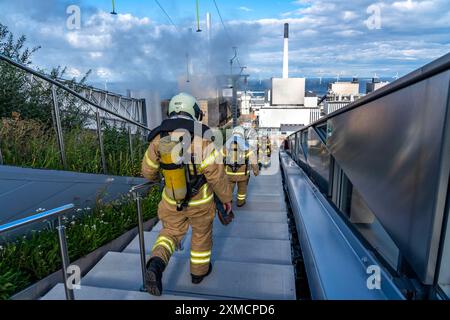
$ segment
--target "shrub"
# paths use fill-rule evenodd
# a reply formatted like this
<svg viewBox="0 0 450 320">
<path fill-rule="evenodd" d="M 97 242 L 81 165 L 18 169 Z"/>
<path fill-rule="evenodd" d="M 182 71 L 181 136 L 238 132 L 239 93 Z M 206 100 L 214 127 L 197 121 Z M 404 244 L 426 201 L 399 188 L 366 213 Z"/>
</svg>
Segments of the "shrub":
<svg viewBox="0 0 450 320">
<path fill-rule="evenodd" d="M 30 119 L 24 120 L 16 113 L 14 118 L 5 118 L 0 120 L 0 146 L 5 164 L 32 168 L 55 169 L 63 169 L 60 158 L 59 150 L 54 130 L 38 120 Z M 127 176 L 140 176 L 140 168 L 146 145 L 141 136 L 137 135 L 132 135 L 133 156 L 130 151 L 128 132 L 105 126 L 103 130 L 103 138 L 108 174 Z M 75 127 L 64 132 L 65 153 L 68 166 L 67 170 L 88 173 L 103 173 L 97 131 Z"/>
</svg>

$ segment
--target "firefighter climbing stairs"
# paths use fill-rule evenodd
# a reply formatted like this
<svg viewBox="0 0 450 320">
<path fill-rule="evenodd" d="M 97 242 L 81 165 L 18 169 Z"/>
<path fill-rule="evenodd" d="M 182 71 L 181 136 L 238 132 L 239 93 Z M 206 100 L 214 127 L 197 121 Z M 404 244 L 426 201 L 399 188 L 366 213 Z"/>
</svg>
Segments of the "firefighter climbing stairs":
<svg viewBox="0 0 450 320">
<path fill-rule="evenodd" d="M 75 290 L 75 298 L 84 300 L 99 299 L 117 300 L 130 299 L 143 299 L 147 300 L 164 299 L 265 299 L 288 300 L 296 298 L 294 269 L 291 258 L 291 248 L 281 174 L 279 170 L 275 175 L 264 175 L 250 178 L 247 204 L 242 208 L 233 208 L 236 217 L 231 225 L 224 227 L 216 218 L 213 231 L 212 273 L 198 285 L 192 284 L 189 269 L 189 248 L 191 233 L 190 229 L 182 242 L 182 248 L 174 254 L 163 276 L 163 296 L 155 297 L 141 291 L 142 281 L 140 266 L 139 241 L 137 236 L 122 252 L 109 252 L 86 275 L 81 281 L 81 290 Z M 145 248 L 151 248 L 162 226 L 160 221 L 151 231 L 145 233 Z M 65 299 L 63 284 L 57 284 L 43 299 Z M 278 159 L 271 165 L 279 167 Z"/>
</svg>

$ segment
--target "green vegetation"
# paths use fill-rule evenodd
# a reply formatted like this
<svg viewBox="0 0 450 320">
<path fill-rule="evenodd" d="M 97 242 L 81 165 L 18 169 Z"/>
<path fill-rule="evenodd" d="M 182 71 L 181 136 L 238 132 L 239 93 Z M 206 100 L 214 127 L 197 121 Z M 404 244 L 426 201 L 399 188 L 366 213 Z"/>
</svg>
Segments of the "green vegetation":
<svg viewBox="0 0 450 320">
<path fill-rule="evenodd" d="M 35 168 L 52 169 L 64 169 L 62 165 L 53 120 L 52 108 L 53 104 L 51 88 L 48 84 L 35 78 L 25 72 L 0 61 L 0 149 L 4 164 L 9 165 Z M 57 89 L 65 149 L 68 170 L 89 173 L 103 173 L 99 143 L 97 133 L 92 127 L 95 122 L 95 113 L 81 101 L 62 90 Z M 133 155 L 130 150 L 128 130 L 115 128 L 102 121 L 102 127 L 104 147 L 108 174 L 131 176 L 140 176 L 140 164 L 146 148 L 145 136 L 140 132 L 134 132 L 131 138 Z M 0 25 L 0 52 L 8 57 L 25 65 L 31 65 L 31 56 L 40 48 L 25 48 L 26 37 L 22 36 L 16 41 L 6 26 Z M 67 86 L 76 91 L 80 91 L 80 85 L 85 85 L 89 72 L 79 82 L 74 79 L 64 81 Z M 50 77 L 54 79 L 62 79 L 66 72 L 66 68 L 56 67 L 50 73 Z"/>
<path fill-rule="evenodd" d="M 4 163 L 24 167 L 50 169 L 63 169 L 56 138 L 54 131 L 48 129 L 46 125 L 38 120 L 25 120 L 18 118 L 5 118 L 0 121 L 0 142 Z M 132 135 L 133 158 L 129 147 L 129 136 L 127 131 L 104 126 L 103 137 L 108 173 L 116 175 L 131 176 L 139 176 L 141 161 L 147 145 L 139 135 Z M 95 131 L 79 128 L 74 128 L 64 133 L 64 138 L 68 170 L 90 173 L 102 173 L 101 157 L 97 135 Z"/>
<path fill-rule="evenodd" d="M 4 165 L 63 170 L 54 125 L 52 109 L 53 104 L 51 90 L 49 85 L 10 65 L 0 61 L 0 150 Z M 5 299 L 61 268 L 57 235 L 53 224 L 46 228 L 32 232 L 15 241 L 0 241 L 0 299 Z M 137 225 L 137 216 L 135 203 L 128 197 L 109 203 L 104 203 L 99 199 L 95 208 L 88 208 L 66 219 L 68 246 L 71 262 L 82 257 L 116 238 Z M 60 105 L 60 111 L 67 164 L 67 170 L 90 173 L 103 173 L 98 139 L 95 124 L 95 115 L 92 110 L 76 98 L 59 89 L 57 94 Z M 104 147 L 108 174 L 131 176 L 140 176 L 140 166 L 146 147 L 143 134 L 138 131 L 131 136 L 133 150 L 130 150 L 128 130 L 112 127 L 103 121 L 102 126 Z M 40 48 L 26 48 L 24 35 L 16 40 L 7 27 L 0 24 L 0 53 L 24 65 L 32 65 L 31 56 Z M 149 194 L 143 201 L 143 212 L 146 220 L 155 216 L 160 198 L 158 188 L 153 188 Z M 66 85 L 78 92 L 88 77 L 89 72 L 79 81 L 73 80 L 63 80 Z M 65 68 L 58 67 L 49 72 L 52 79 L 62 79 L 66 72 Z"/>
<path fill-rule="evenodd" d="M 9 242 L 0 247 L 0 300 L 7 299 L 21 290 L 61 268 L 57 233 L 53 225 L 45 229 L 32 232 L 28 235 L 13 242 Z M 69 255 L 72 262 L 86 255 L 113 240 L 137 225 L 137 215 L 135 203 L 127 196 L 126 198 L 110 203 L 102 204 L 100 200 L 95 208 L 78 209 L 78 213 L 63 219 L 65 223 Z M 143 209 L 144 219 L 147 220 L 156 216 L 157 206 L 160 200 L 159 187 L 153 187 L 150 191 L 148 196 L 143 199 Z"/>
</svg>

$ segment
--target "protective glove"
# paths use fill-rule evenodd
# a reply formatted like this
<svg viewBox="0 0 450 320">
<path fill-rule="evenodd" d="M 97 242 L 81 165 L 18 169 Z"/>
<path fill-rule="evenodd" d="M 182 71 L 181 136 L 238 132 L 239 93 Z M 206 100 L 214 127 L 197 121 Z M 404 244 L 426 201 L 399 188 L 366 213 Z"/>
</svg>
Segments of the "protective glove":
<svg viewBox="0 0 450 320">
<path fill-rule="evenodd" d="M 231 202 L 225 203 L 221 203 L 219 199 L 215 196 L 215 199 L 218 217 L 221 223 L 226 226 L 231 223 L 234 218 L 234 215 L 232 211 L 232 207 Z"/>
<path fill-rule="evenodd" d="M 227 202 L 229 203 L 224 203 L 223 205 L 226 212 L 228 214 L 230 213 L 232 209 L 232 205 L 231 202 Z"/>
</svg>

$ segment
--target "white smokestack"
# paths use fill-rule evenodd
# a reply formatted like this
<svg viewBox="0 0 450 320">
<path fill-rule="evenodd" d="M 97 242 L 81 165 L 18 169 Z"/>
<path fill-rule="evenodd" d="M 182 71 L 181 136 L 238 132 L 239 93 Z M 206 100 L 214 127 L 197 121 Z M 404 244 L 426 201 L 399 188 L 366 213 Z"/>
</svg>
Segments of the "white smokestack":
<svg viewBox="0 0 450 320">
<path fill-rule="evenodd" d="M 284 28 L 284 45 L 283 64 L 283 78 L 285 79 L 289 77 L 289 24 L 287 23 L 285 23 Z"/>
<path fill-rule="evenodd" d="M 206 23 L 207 35 L 207 39 L 209 43 L 211 39 L 212 30 L 211 29 L 211 15 L 208 11 L 206 14 Z"/>
<path fill-rule="evenodd" d="M 208 48 L 207 61 L 207 65 L 208 71 L 209 73 L 212 69 L 211 64 L 211 45 L 212 33 L 212 29 L 211 14 L 208 12 L 207 11 L 206 15 L 207 43 Z"/>
</svg>

